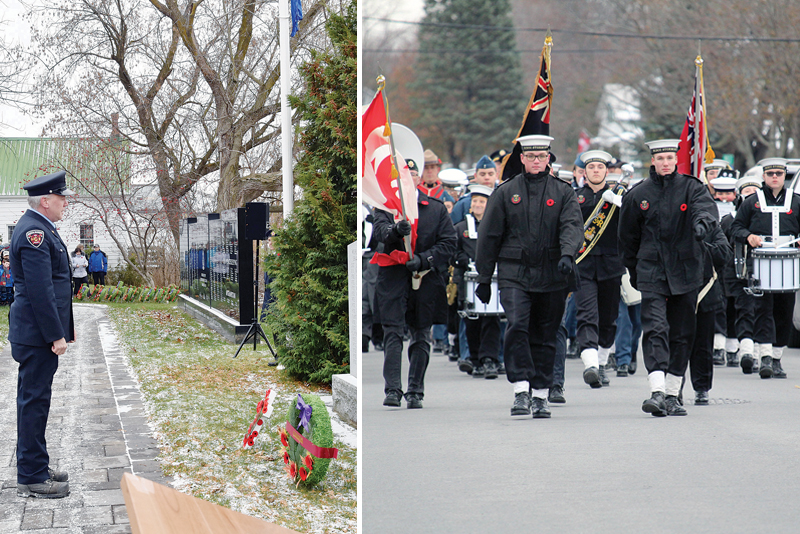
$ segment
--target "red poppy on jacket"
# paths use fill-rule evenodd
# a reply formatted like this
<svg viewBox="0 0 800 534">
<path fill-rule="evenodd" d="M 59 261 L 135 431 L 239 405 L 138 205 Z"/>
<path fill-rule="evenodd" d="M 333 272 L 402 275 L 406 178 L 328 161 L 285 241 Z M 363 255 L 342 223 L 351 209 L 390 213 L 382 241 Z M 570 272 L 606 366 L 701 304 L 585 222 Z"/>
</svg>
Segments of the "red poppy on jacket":
<svg viewBox="0 0 800 534">
<path fill-rule="evenodd" d="M 680 210 L 685 212 L 686 211 L 688 207 L 685 203 L 680 206 Z"/>
<path fill-rule="evenodd" d="M 548 199 L 546 203 L 549 206 L 553 206 L 555 203 L 553 199 Z"/>
</svg>

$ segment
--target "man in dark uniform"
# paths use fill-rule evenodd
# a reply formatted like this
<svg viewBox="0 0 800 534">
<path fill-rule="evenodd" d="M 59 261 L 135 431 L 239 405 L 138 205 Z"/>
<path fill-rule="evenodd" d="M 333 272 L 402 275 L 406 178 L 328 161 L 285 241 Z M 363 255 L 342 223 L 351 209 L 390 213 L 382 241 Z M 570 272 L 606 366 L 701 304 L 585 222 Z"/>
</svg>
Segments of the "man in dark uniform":
<svg viewBox="0 0 800 534">
<path fill-rule="evenodd" d="M 68 474 L 50 469 L 45 439 L 45 433 L 50 405 L 52 381 L 58 366 L 58 356 L 63 355 L 69 343 L 74 341 L 74 326 L 71 303 L 71 269 L 67 247 L 56 231 L 55 222 L 62 219 L 68 196 L 75 194 L 66 187 L 64 170 L 56 173 L 35 179 L 22 187 L 28 192 L 30 209 L 20 217 L 11 240 L 11 263 L 15 278 L 16 298 L 10 310 L 9 321 L 9 338 L 13 358 L 19 363 L 17 402 L 18 441 L 17 446 L 18 495 L 23 497 L 60 498 L 69 495 Z"/>
<path fill-rule="evenodd" d="M 450 259 L 455 252 L 456 242 L 455 231 L 446 208 L 441 201 L 431 198 L 417 189 L 418 229 L 413 258 L 404 265 L 380 266 L 375 291 L 379 314 L 384 333 L 384 354 L 385 406 L 399 407 L 403 393 L 401 379 L 401 360 L 403 344 L 404 325 L 408 325 L 411 337 L 408 353 L 409 363 L 408 386 L 405 396 L 408 409 L 422 408 L 424 393 L 424 379 L 430 355 L 431 327 L 434 323 L 445 323 L 447 319 L 447 304 L 443 274 L 447 271 Z M 411 233 L 411 225 L 404 219 L 396 223 L 388 212 L 376 209 L 374 213 L 373 237 L 385 246 L 384 253 L 389 254 L 396 250 L 404 250 L 403 238 Z M 423 274 L 418 289 L 412 289 L 412 276 Z M 419 186 L 419 177 L 415 177 L 415 185 Z"/>
<path fill-rule="evenodd" d="M 468 346 L 473 378 L 493 379 L 498 377 L 500 338 L 500 315 L 485 314 L 474 318 L 464 318 Z M 475 260 L 480 225 L 488 199 L 492 193 L 492 188 L 478 183 L 469 186 L 470 196 L 470 210 L 456 226 L 457 246 L 454 258 L 454 279 L 459 285 L 458 295 L 461 301 L 465 300 L 466 284 L 463 283 L 465 272 L 469 270 L 471 262 Z"/>
<path fill-rule="evenodd" d="M 584 381 L 593 388 L 610 385 L 605 370 L 616 333 L 616 320 L 619 310 L 621 277 L 625 272 L 618 246 L 618 213 L 613 213 L 596 243 L 578 264 L 582 287 L 574 293 L 577 311 L 577 339 L 581 352 L 581 358 L 584 364 Z M 608 204 L 613 193 L 606 181 L 608 172 L 607 165 L 613 159 L 610 154 L 601 150 L 590 150 L 580 155 L 585 168 L 585 185 L 576 191 L 585 225 L 598 204 Z M 599 231 L 596 226 L 591 226 L 586 233 Z"/>
<path fill-rule="evenodd" d="M 477 297 L 486 304 L 491 300 L 491 281 L 497 264 L 501 304 L 508 320 L 504 343 L 504 354 L 508 380 L 514 385 L 515 400 L 510 415 L 530 415 L 533 407 L 533 418 L 550 418 L 547 401 L 549 389 L 552 385 L 557 332 L 563 313 L 576 255 L 583 241 L 583 225 L 579 206 L 573 188 L 550 173 L 550 144 L 552 137 L 541 135 L 519 137 L 523 172 L 503 182 L 489 199 L 479 235 L 477 257 L 478 282 Z"/>
<path fill-rule="evenodd" d="M 787 160 L 782 158 L 768 158 L 757 163 L 763 168 L 763 187 L 745 199 L 737 212 L 731 228 L 733 239 L 752 248 L 771 247 L 774 251 L 776 246 L 800 236 L 800 197 L 786 186 Z M 766 292 L 755 300 L 755 319 L 754 323 L 755 359 L 760 358 L 759 374 L 761 378 L 787 378 L 781 363 L 782 354 L 788 343 L 795 303 L 795 292 Z M 743 357 L 741 363 L 743 371 L 747 374 L 753 373 L 754 360 Z"/>
<path fill-rule="evenodd" d="M 695 336 L 695 312 L 699 290 L 703 284 L 703 239 L 717 224 L 717 209 L 707 188 L 698 179 L 676 172 L 679 139 L 647 142 L 651 152 L 650 175 L 623 196 L 619 231 L 624 263 L 630 273 L 632 285 L 642 293 L 643 352 L 652 396 L 643 402 L 642 410 L 655 416 L 686 415 L 686 410 L 678 403 L 678 396 Z"/>
</svg>

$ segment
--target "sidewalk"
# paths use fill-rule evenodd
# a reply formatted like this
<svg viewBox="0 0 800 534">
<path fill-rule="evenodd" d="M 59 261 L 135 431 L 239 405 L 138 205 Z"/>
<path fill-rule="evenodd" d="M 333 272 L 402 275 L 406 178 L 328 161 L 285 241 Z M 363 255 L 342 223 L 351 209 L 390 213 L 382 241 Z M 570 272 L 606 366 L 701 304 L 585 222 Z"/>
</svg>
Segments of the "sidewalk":
<svg viewBox="0 0 800 534">
<path fill-rule="evenodd" d="M 52 467 L 69 471 L 71 495 L 65 498 L 49 500 L 16 497 L 16 395 L 17 365 L 11 356 L 10 346 L 7 342 L 0 355 L 0 393 L 2 400 L 0 408 L 0 534 L 23 531 L 115 534 L 131 532 L 119 482 L 124 472 L 130 472 L 162 484 L 168 484 L 156 459 L 159 453 L 157 443 L 152 437 L 138 389 L 117 346 L 104 306 L 78 303 L 74 308 L 77 340 L 60 359 L 53 386 L 53 395 L 46 437 Z"/>
</svg>

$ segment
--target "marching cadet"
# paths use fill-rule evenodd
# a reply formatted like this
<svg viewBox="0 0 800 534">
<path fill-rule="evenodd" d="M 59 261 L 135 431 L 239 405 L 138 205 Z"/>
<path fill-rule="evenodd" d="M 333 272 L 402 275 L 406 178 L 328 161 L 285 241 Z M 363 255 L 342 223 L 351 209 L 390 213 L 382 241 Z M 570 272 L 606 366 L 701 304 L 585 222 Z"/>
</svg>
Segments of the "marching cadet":
<svg viewBox="0 0 800 534">
<path fill-rule="evenodd" d="M 574 293 L 577 311 L 577 339 L 585 369 L 583 374 L 584 382 L 593 388 L 610 385 L 605 371 L 611 347 L 614 343 L 619 305 L 621 277 L 625 272 L 618 246 L 618 215 L 604 208 L 602 232 L 599 237 L 593 237 L 600 232 L 600 227 L 593 225 L 586 230 L 586 241 L 594 246 L 586 253 L 582 252 L 579 261 L 580 289 Z M 610 208 L 611 204 L 605 192 L 613 193 L 606 181 L 608 172 L 607 165 L 613 159 L 610 154 L 601 150 L 589 150 L 579 156 L 585 168 L 585 185 L 576 191 L 585 227 L 597 207 Z"/>
<path fill-rule="evenodd" d="M 497 378 L 499 363 L 498 358 L 500 346 L 500 315 L 479 315 L 477 319 L 464 318 L 467 340 L 472 368 L 472 378 L 481 378 L 492 379 Z M 485 212 L 487 202 L 492 192 L 492 188 L 482 184 L 474 184 L 469 186 L 471 209 L 462 221 L 457 224 L 455 228 L 458 240 L 454 262 L 458 270 L 454 278 L 461 280 L 465 271 L 469 269 L 469 264 L 475 260 L 480 224 Z M 463 295 L 462 289 L 464 285 L 459 283 L 459 296 Z"/>
<path fill-rule="evenodd" d="M 417 190 L 418 230 L 414 255 L 405 265 L 380 266 L 377 278 L 375 296 L 384 333 L 384 362 L 385 398 L 382 405 L 399 408 L 403 395 L 401 377 L 401 361 L 403 345 L 404 325 L 408 326 L 411 337 L 408 349 L 409 366 L 407 391 L 405 396 L 409 410 L 423 408 L 424 379 L 430 356 L 431 342 L 431 325 L 435 322 L 445 322 L 447 317 L 444 274 L 448 267 L 450 258 L 455 251 L 456 236 L 446 208 L 441 201 L 431 198 Z M 376 209 L 374 213 L 373 235 L 377 241 L 384 244 L 384 253 L 389 254 L 396 250 L 404 250 L 403 238 L 411 233 L 411 225 L 405 219 L 395 223 L 390 213 Z M 430 271 L 421 278 L 418 289 L 412 289 L 412 273 L 420 273 Z M 414 185 L 420 185 L 416 176 Z"/>
<path fill-rule="evenodd" d="M 729 243 L 720 226 L 716 226 L 704 239 L 702 264 L 704 286 L 699 293 L 696 311 L 696 333 L 689 360 L 692 386 L 695 394 L 694 405 L 708 405 L 709 401 L 708 393 L 712 387 L 714 360 L 714 344 L 716 317 L 720 311 L 724 311 L 724 299 L 721 282 L 717 276 L 732 260 L 732 253 Z"/>
<path fill-rule="evenodd" d="M 16 296 L 9 313 L 9 340 L 13 359 L 19 363 L 17 387 L 17 435 L 16 451 L 17 493 L 19 497 L 62 498 L 70 494 L 68 473 L 53 470 L 50 466 L 45 436 L 52 395 L 52 383 L 59 364 L 59 357 L 65 354 L 68 343 L 73 343 L 75 339 L 71 284 L 72 279 L 69 254 L 66 246 L 56 229 L 55 223 L 63 218 L 64 209 L 69 204 L 66 197 L 74 194 L 66 185 L 64 170 L 32 180 L 22 187 L 28 192 L 29 208 L 19 219 L 11 240 L 11 268 L 14 273 Z"/>
<path fill-rule="evenodd" d="M 736 358 L 736 353 L 738 349 L 738 341 L 735 328 L 735 301 L 732 295 L 728 295 L 725 279 L 727 274 L 726 264 L 716 269 L 723 295 L 724 305 L 718 308 L 715 317 L 715 329 L 713 345 L 713 365 L 722 366 Z M 727 227 L 732 223 L 731 213 L 735 213 L 736 189 L 736 180 L 734 172 L 729 169 L 722 169 L 717 177 L 709 181 L 715 192 L 714 196 L 720 217 L 720 226 L 724 220 L 728 220 Z"/>
<path fill-rule="evenodd" d="M 739 347 L 736 353 L 727 353 L 727 367 L 738 367 L 741 359 L 745 358 L 754 363 L 755 348 L 753 339 L 755 311 L 755 298 L 743 289 L 748 285 L 746 280 L 739 279 L 735 262 L 732 263 L 728 263 L 725 270 L 724 280 L 726 288 L 726 293 L 734 300 L 734 327 Z M 762 178 L 763 170 L 757 167 L 757 173 L 748 172 L 735 183 L 738 195 L 735 203 L 737 207 L 748 197 L 762 187 Z M 737 210 L 722 218 L 720 224 L 729 242 L 734 248 L 734 257 L 740 256 L 743 263 L 746 244 L 736 243 L 732 235 L 732 226 Z M 740 250 L 740 254 L 735 253 Z"/>
<path fill-rule="evenodd" d="M 730 164 L 726 160 L 718 159 L 714 159 L 712 162 L 704 165 L 705 179 L 710 184 L 712 180 L 716 179 L 720 173 L 724 169 L 731 169 Z"/>
<path fill-rule="evenodd" d="M 474 183 L 489 187 L 491 191 L 495 186 L 497 182 L 497 171 L 495 163 L 487 156 L 483 155 L 478 161 L 475 168 Z M 471 208 L 470 193 L 467 193 L 460 198 L 451 211 L 451 219 L 455 225 L 462 221 Z"/>
<path fill-rule="evenodd" d="M 766 245 L 764 236 L 773 236 L 773 213 L 765 210 L 769 207 L 778 206 L 783 207 L 778 212 L 779 236 L 786 236 L 777 243 L 769 243 L 773 247 L 800 236 L 800 196 L 789 193 L 785 186 L 787 160 L 780 158 L 768 158 L 758 163 L 763 169 L 763 188 L 744 200 L 735 217 L 731 230 L 734 239 L 755 249 Z M 781 364 L 782 354 L 787 344 L 792 327 L 792 318 L 795 301 L 795 292 L 764 292 L 763 296 L 755 298 L 755 322 L 754 326 L 755 358 L 760 358 L 760 367 L 759 374 L 761 378 L 787 378 Z M 744 373 L 751 374 L 754 363 L 753 359 L 743 356 L 740 361 Z"/>
<path fill-rule="evenodd" d="M 477 255 L 478 287 L 475 293 L 482 302 L 488 303 L 492 297 L 491 281 L 497 264 L 500 297 L 508 322 L 504 343 L 505 364 L 508 380 L 513 384 L 515 396 L 510 415 L 531 415 L 535 418 L 550 418 L 547 397 L 552 384 L 557 330 L 563 314 L 567 292 L 575 269 L 574 260 L 583 240 L 583 227 L 579 205 L 572 187 L 551 175 L 549 164 L 551 136 L 531 135 L 519 138 L 523 171 L 502 183 L 489 199 L 479 235 Z"/>
<path fill-rule="evenodd" d="M 717 224 L 718 215 L 714 202 L 706 187 L 697 179 L 676 172 L 679 139 L 666 139 L 646 143 L 651 152 L 651 165 L 648 177 L 633 187 L 623 196 L 619 231 L 624 263 L 630 273 L 632 286 L 642 293 L 643 352 L 652 396 L 643 402 L 642 410 L 655 416 L 686 415 L 686 410 L 679 404 L 678 396 L 695 335 L 695 310 L 699 290 L 704 283 L 702 266 L 703 246 L 701 242 Z"/>
</svg>

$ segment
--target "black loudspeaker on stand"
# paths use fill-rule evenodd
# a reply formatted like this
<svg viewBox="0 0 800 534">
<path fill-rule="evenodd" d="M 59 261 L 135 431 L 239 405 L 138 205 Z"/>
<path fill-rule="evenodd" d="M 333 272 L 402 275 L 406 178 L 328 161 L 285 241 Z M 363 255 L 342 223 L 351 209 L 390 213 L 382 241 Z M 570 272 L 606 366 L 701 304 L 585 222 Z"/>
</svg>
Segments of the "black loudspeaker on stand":
<svg viewBox="0 0 800 534">
<path fill-rule="evenodd" d="M 244 239 L 256 241 L 256 252 L 253 288 L 254 294 L 253 303 L 254 309 L 250 327 L 234 356 L 236 358 L 244 346 L 251 338 L 253 342 L 253 349 L 255 352 L 259 336 L 263 339 L 272 354 L 274 361 L 268 364 L 274 366 L 278 364 L 276 355 L 259 322 L 258 305 L 259 266 L 260 260 L 260 241 L 269 237 L 269 205 L 265 203 L 254 203 L 246 203 L 245 214 L 245 232 Z"/>
</svg>

